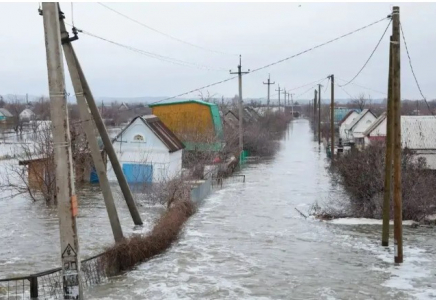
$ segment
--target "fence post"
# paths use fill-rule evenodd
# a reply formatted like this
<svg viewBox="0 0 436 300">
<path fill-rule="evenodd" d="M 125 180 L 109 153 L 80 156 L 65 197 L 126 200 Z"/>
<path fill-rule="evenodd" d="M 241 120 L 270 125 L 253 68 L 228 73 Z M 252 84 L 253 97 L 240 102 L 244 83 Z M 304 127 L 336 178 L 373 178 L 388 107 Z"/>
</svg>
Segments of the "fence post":
<svg viewBox="0 0 436 300">
<path fill-rule="evenodd" d="M 29 276 L 30 286 L 30 298 L 33 299 L 37 299 L 38 297 L 38 277 L 36 276 L 31 276 L 30 278 Z"/>
</svg>

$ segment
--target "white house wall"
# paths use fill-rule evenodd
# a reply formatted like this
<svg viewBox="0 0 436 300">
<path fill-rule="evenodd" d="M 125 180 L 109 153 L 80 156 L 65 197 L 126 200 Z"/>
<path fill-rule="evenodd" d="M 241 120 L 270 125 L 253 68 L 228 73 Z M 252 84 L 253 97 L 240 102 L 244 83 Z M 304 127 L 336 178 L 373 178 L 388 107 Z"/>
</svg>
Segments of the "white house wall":
<svg viewBox="0 0 436 300">
<path fill-rule="evenodd" d="M 153 182 L 159 182 L 166 179 L 171 178 L 181 172 L 182 156 L 182 149 L 170 154 L 168 149 L 162 141 L 144 124 L 142 120 L 138 118 L 126 129 L 122 135 L 118 136 L 117 140 L 113 142 L 114 149 L 121 164 L 128 163 L 132 163 L 149 164 L 153 165 Z M 116 181 L 116 177 L 111 164 L 108 159 L 107 169 L 109 181 Z M 138 135 L 144 136 L 144 141 L 138 141 L 133 139 Z"/>
<path fill-rule="evenodd" d="M 347 140 L 346 129 L 348 125 L 352 123 L 354 119 L 358 116 L 358 113 L 354 111 L 348 116 L 348 118 L 340 125 L 339 130 L 340 139 L 341 137 L 344 141 Z"/>
<path fill-rule="evenodd" d="M 381 136 L 386 137 L 387 133 L 387 118 L 384 118 L 384 119 L 370 134 L 371 137 L 379 137 Z M 365 145 L 369 145 L 371 142 L 367 135 L 366 137 L 365 135 Z"/>
<path fill-rule="evenodd" d="M 354 127 L 352 131 L 352 135 L 354 139 L 359 138 L 363 138 L 363 134 L 376 119 L 376 117 L 372 114 L 369 112 L 365 114 L 365 115 Z"/>
</svg>

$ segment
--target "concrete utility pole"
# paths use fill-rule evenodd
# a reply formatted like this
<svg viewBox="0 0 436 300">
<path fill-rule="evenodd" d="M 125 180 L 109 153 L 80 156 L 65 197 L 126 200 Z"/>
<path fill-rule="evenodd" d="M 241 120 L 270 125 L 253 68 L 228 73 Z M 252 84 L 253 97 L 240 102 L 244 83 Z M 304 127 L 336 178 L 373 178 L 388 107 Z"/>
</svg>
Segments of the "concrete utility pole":
<svg viewBox="0 0 436 300">
<path fill-rule="evenodd" d="M 77 198 L 75 193 L 74 168 L 72 158 L 70 134 L 62 55 L 58 4 L 55 2 L 43 2 L 42 6 L 47 62 L 50 100 L 50 107 L 53 130 L 52 132 L 53 138 L 56 179 L 56 197 L 57 201 L 60 235 L 61 253 L 63 284 L 63 299 L 83 299 L 81 280 L 79 246 L 76 219 L 78 208 Z"/>
<path fill-rule="evenodd" d="M 393 195 L 394 209 L 394 241 L 395 263 L 403 263 L 402 223 L 402 197 L 401 174 L 401 80 L 400 47 L 400 12 L 398 6 L 394 6 L 392 16 L 393 22 L 392 27 L 393 31 L 392 35 L 393 39 L 392 43 L 392 64 L 393 68 L 392 79 L 392 90 L 394 118 L 394 156 L 393 160 L 394 168 L 394 180 L 393 187 L 394 191 Z"/>
<path fill-rule="evenodd" d="M 269 112 L 270 109 L 270 85 L 272 85 L 276 83 L 274 82 L 271 83 L 270 78 L 270 74 L 266 83 L 264 82 L 262 83 L 267 85 L 267 106 Z"/>
<path fill-rule="evenodd" d="M 387 106 L 386 126 L 387 128 L 386 138 L 385 145 L 386 143 L 385 154 L 385 168 L 384 189 L 383 212 L 382 242 L 382 246 L 389 246 L 389 232 L 390 210 L 391 189 L 392 179 L 392 170 L 393 138 L 393 116 L 392 81 L 392 36 L 390 37 L 389 62 L 388 89 Z"/>
<path fill-rule="evenodd" d="M 131 215 L 135 225 L 141 225 L 143 224 L 131 191 L 121 167 L 109 136 L 103 121 L 99 113 L 97 106 L 78 59 L 74 51 L 72 51 L 74 55 L 74 60 L 79 74 L 85 97 L 97 128 L 104 144 L 104 148 L 110 160 L 126 202 Z"/>
<path fill-rule="evenodd" d="M 82 123 L 90 148 L 92 157 L 98 176 L 99 182 L 102 192 L 115 241 L 116 242 L 121 242 L 124 238 L 113 197 L 106 172 L 106 168 L 100 150 L 95 133 L 92 115 L 89 111 L 87 102 L 85 98 L 82 85 L 77 67 L 73 46 L 69 40 L 69 36 L 63 20 L 61 18 L 60 23 L 61 36 L 63 41 L 63 48 L 65 57 L 70 73 L 71 80 L 73 85 L 81 117 L 84 122 Z"/>
<path fill-rule="evenodd" d="M 278 84 L 278 89 L 274 90 L 278 92 L 278 108 L 280 112 L 280 97 L 282 89 L 281 89 L 279 85 Z"/>
<path fill-rule="evenodd" d="M 230 70 L 230 74 L 238 74 L 239 84 L 239 154 L 241 158 L 241 156 L 243 149 L 243 107 L 242 86 L 242 75 L 245 74 L 249 73 L 250 70 L 246 71 L 247 72 L 242 72 L 242 68 L 241 55 L 239 57 L 239 65 L 237 66 L 238 70 L 237 72 L 231 72 Z"/>
<path fill-rule="evenodd" d="M 331 159 L 332 165 L 334 162 L 334 156 L 335 140 L 334 121 L 334 108 L 335 104 L 334 99 L 334 76 L 333 74 L 329 76 L 331 83 L 331 117 L 330 115 L 331 121 L 331 126 L 330 130 L 331 140 Z"/>
<path fill-rule="evenodd" d="M 319 146 L 321 143 L 321 87 L 324 87 L 320 84 L 318 84 L 318 140 Z"/>
</svg>

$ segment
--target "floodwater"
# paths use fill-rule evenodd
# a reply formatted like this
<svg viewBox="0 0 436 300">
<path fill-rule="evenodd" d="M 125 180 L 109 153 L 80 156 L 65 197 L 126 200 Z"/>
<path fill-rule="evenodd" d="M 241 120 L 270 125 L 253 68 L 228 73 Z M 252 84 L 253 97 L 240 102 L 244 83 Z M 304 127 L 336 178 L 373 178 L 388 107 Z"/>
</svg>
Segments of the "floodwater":
<svg viewBox="0 0 436 300">
<path fill-rule="evenodd" d="M 327 163 L 324 149 L 314 142 L 308 121 L 302 119 L 293 122 L 281 144 L 281 149 L 273 160 L 248 165 L 243 171 L 246 176 L 246 183 L 230 183 L 214 193 L 201 204 L 198 211 L 187 223 L 178 242 L 165 253 L 104 284 L 90 288 L 86 293 L 88 299 L 436 299 L 436 244 L 433 229 L 404 227 L 405 263 L 400 266 L 393 265 L 393 247 L 387 249 L 380 247 L 381 225 L 359 225 L 357 221 L 332 224 L 302 217 L 294 208 L 306 213 L 314 202 L 322 203 L 331 197 L 344 197 L 338 188 L 332 185 L 325 167 Z M 8 200 L 0 203 L 2 213 L 0 239 L 8 243 L 0 243 L 0 277 L 15 270 L 33 269 L 55 263 L 59 254 L 56 212 L 41 205 L 23 201 Z M 89 254 L 96 253 L 111 242 L 110 230 L 101 197 L 87 190 L 87 200 L 81 200 L 81 216 L 78 221 L 83 253 Z M 143 231 L 147 231 L 159 208 L 143 206 L 140 209 L 146 222 Z M 126 233 L 134 232 L 124 204 L 120 202 L 120 216 Z"/>
</svg>

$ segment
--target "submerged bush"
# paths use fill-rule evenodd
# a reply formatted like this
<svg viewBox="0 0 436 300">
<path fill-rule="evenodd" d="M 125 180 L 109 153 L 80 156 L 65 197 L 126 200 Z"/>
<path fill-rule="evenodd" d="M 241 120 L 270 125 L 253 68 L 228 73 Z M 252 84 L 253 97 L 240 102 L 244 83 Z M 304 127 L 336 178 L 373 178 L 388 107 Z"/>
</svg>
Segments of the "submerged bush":
<svg viewBox="0 0 436 300">
<path fill-rule="evenodd" d="M 190 201 L 183 200 L 173 203 L 169 209 L 160 217 L 150 233 L 146 235 L 135 235 L 126 239 L 110 248 L 106 251 L 101 260 L 104 267 L 109 275 L 114 275 L 132 268 L 139 263 L 144 262 L 161 253 L 168 249 L 177 238 L 185 222 L 195 211 L 195 205 Z"/>
<path fill-rule="evenodd" d="M 344 210 L 349 216 L 356 217 L 381 218 L 383 204 L 384 182 L 385 148 L 383 143 L 377 143 L 366 147 L 363 151 L 354 150 L 337 158 L 334 165 L 330 169 L 334 181 L 342 186 L 348 196 L 348 202 L 342 211 L 337 209 L 335 211 L 339 214 L 344 214 Z M 436 212 L 436 187 L 434 184 L 436 177 L 434 172 L 426 168 L 426 163 L 424 159 L 417 159 L 412 152 L 406 149 L 402 154 L 402 189 L 403 211 L 403 219 L 419 221 L 427 216 Z M 393 212 L 392 200 L 390 209 L 392 218 Z M 329 213 L 332 214 L 332 210 L 329 208 Z"/>
</svg>

